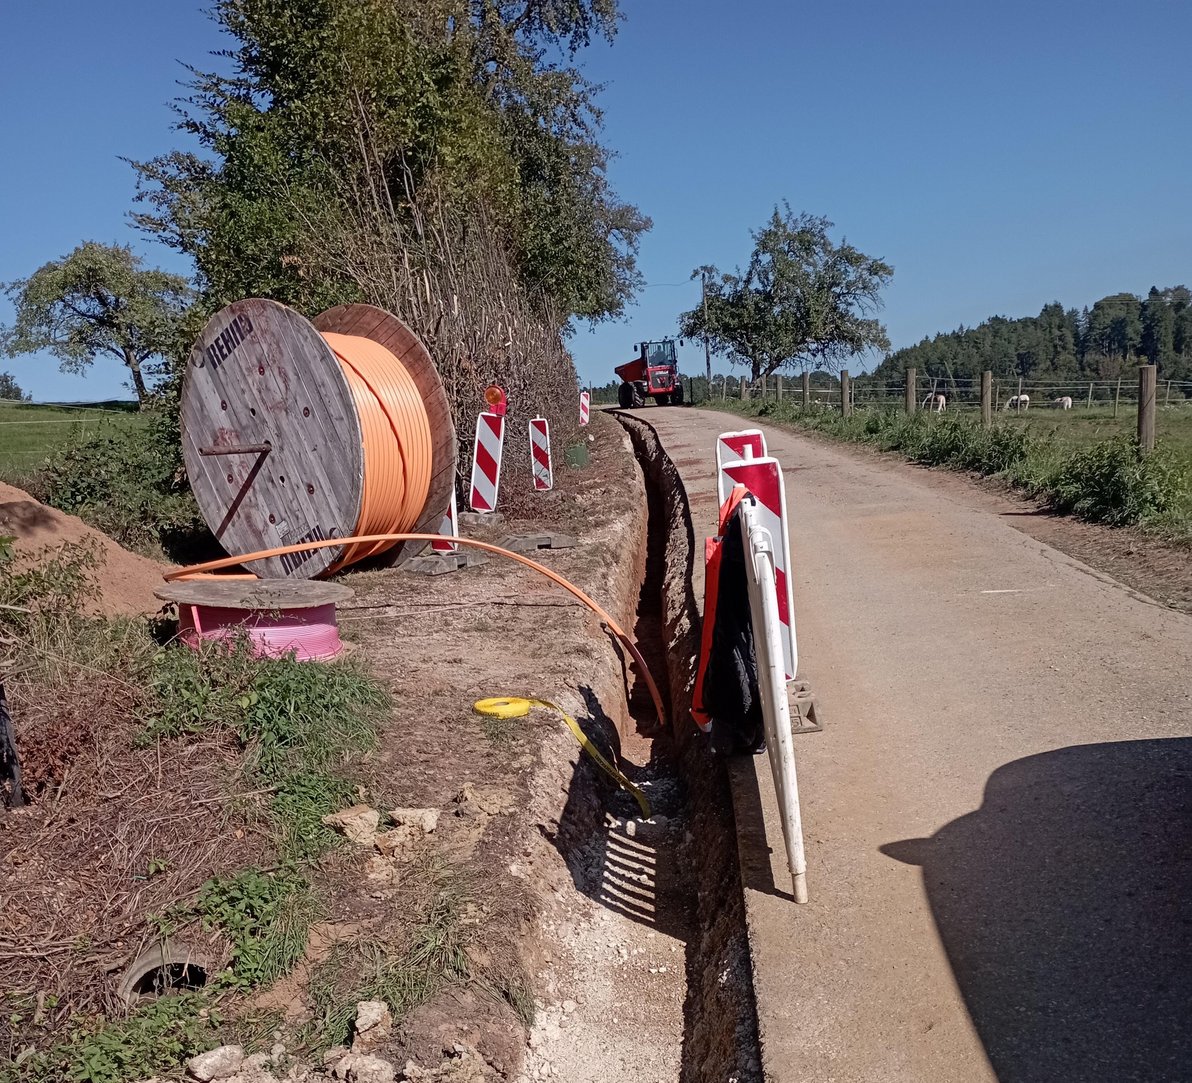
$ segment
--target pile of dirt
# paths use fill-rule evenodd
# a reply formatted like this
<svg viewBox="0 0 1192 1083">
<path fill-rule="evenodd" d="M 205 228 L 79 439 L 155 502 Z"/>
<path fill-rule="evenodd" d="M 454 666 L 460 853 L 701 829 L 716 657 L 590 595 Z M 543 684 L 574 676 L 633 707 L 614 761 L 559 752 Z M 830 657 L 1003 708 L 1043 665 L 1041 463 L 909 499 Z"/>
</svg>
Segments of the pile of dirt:
<svg viewBox="0 0 1192 1083">
<path fill-rule="evenodd" d="M 126 550 L 105 534 L 88 526 L 80 519 L 43 504 L 19 488 L 0 482 L 0 535 L 16 538 L 13 547 L 18 556 L 27 556 L 45 548 L 66 545 L 91 545 L 99 561 L 95 571 L 98 593 L 94 601 L 95 611 L 107 615 L 128 615 L 152 613 L 162 606 L 152 593 L 161 583 L 165 565 Z"/>
</svg>

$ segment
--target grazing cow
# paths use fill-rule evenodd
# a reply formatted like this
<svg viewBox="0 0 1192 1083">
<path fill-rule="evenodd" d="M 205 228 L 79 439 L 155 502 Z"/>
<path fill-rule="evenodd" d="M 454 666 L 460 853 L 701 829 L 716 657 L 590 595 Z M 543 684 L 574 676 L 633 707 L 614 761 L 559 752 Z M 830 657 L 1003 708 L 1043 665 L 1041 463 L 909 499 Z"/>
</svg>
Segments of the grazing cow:
<svg viewBox="0 0 1192 1083">
<path fill-rule="evenodd" d="M 928 394 L 923 401 L 921 408 L 933 412 L 944 412 L 946 408 L 946 397 L 942 394 Z"/>
<path fill-rule="evenodd" d="M 1006 407 L 1007 410 L 1024 411 L 1028 409 L 1030 404 L 1030 396 L 1026 394 L 1012 396 L 1009 400 Z"/>
<path fill-rule="evenodd" d="M 1062 396 L 1054 399 L 1052 403 L 1053 407 L 1064 410 L 1071 410 L 1073 403 L 1071 396 Z"/>
</svg>

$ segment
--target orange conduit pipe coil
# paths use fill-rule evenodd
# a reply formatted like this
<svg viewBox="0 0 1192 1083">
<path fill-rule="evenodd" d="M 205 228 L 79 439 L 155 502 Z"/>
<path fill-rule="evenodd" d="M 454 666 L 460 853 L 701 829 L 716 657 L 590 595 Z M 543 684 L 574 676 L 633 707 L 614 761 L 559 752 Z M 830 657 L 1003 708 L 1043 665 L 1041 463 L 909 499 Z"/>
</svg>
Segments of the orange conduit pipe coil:
<svg viewBox="0 0 1192 1083">
<path fill-rule="evenodd" d="M 369 552 L 379 552 L 398 542 L 413 541 L 431 542 L 448 540 L 513 560 L 537 572 L 567 591 L 596 614 L 621 643 L 639 668 L 647 684 L 660 724 L 665 727 L 668 715 L 659 689 L 647 664 L 634 641 L 608 612 L 582 590 L 549 568 L 525 556 L 486 542 L 462 537 L 446 538 L 440 534 L 394 532 L 306 542 L 217 559 L 168 572 L 163 577 L 168 581 L 199 577 L 256 560 L 314 549 L 350 544 L 353 548 L 360 547 Z"/>
<path fill-rule="evenodd" d="M 379 343 L 363 337 L 321 332 L 340 364 L 355 401 L 363 438 L 364 462 L 363 497 L 352 541 L 328 571 L 333 571 L 386 550 L 401 539 L 396 536 L 416 525 L 427 503 L 432 467 L 431 430 L 426 408 L 412 377 L 394 354 Z"/>
</svg>

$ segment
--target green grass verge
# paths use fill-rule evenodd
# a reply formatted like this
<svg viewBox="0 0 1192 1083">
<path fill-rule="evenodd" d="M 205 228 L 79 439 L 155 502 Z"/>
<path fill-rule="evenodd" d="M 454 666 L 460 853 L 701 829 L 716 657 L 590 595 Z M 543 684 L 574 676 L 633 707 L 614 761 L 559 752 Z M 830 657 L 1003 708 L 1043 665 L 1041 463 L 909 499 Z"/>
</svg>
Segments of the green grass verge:
<svg viewBox="0 0 1192 1083">
<path fill-rule="evenodd" d="M 858 408 L 847 419 L 833 409 L 774 402 L 729 400 L 708 405 L 739 415 L 821 433 L 836 439 L 869 445 L 884 451 L 898 452 L 914 462 L 1004 478 L 1016 487 L 1043 500 L 1055 511 L 1117 526 L 1137 525 L 1173 541 L 1192 542 L 1192 457 L 1180 439 L 1160 438 L 1154 453 L 1141 457 L 1132 439 L 1124 433 L 1100 440 L 1063 439 L 1055 433 L 1069 423 L 1049 421 L 1035 428 L 1019 419 L 998 418 L 990 429 L 983 429 L 975 418 L 957 413 L 937 415 L 922 412 L 909 416 L 895 408 Z M 1068 434 L 1078 431 L 1073 422 Z"/>
</svg>

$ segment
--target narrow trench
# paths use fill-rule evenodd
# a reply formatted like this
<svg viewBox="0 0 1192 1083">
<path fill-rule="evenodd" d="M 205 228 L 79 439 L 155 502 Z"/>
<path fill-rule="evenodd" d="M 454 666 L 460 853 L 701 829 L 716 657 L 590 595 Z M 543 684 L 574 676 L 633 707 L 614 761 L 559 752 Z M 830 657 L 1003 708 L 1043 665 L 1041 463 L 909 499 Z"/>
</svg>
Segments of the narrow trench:
<svg viewBox="0 0 1192 1083">
<path fill-rule="evenodd" d="M 634 622 L 634 636 L 664 699 L 672 724 L 660 729 L 646 681 L 630 667 L 627 694 L 606 713 L 590 702 L 592 720 L 616 726 L 623 769 L 650 799 L 653 815 L 646 820 L 626 792 L 606 788 L 597 794 L 575 777 L 588 794 L 572 794 L 576 809 L 591 801 L 586 833 L 574 832 L 575 850 L 568 858 L 578 887 L 599 906 L 596 938 L 588 943 L 588 955 L 606 956 L 599 978 L 609 986 L 604 1026 L 611 1022 L 611 1036 L 579 1039 L 602 1062 L 600 1071 L 571 1060 L 555 1045 L 553 1070 L 558 1077 L 585 1080 L 629 1075 L 646 1083 L 756 1083 L 760 1078 L 757 1031 L 733 820 L 725 775 L 687 723 L 693 649 L 699 626 L 690 579 L 694 542 L 686 496 L 677 473 L 648 425 L 636 418 L 616 415 L 629 434 L 645 481 L 647 516 L 643 575 Z M 549 1078 L 532 1057 L 527 1079 Z"/>
<path fill-rule="evenodd" d="M 672 726 L 649 739 L 649 766 L 673 781 L 676 791 L 675 813 L 683 829 L 670 835 L 673 851 L 659 862 L 659 880 L 666 865 L 682 893 L 686 924 L 684 1024 L 678 1083 L 754 1083 L 761 1079 L 757 1025 L 731 799 L 724 765 L 714 760 L 688 720 L 694 652 L 700 625 L 691 579 L 697 548 L 687 495 L 678 473 L 652 427 L 638 415 L 619 413 L 615 416 L 629 434 L 642 472 L 647 500 L 647 554 L 635 625 L 635 638 L 665 698 Z M 644 679 L 634 679 L 627 706 L 640 735 L 654 725 L 654 711 Z"/>
</svg>

